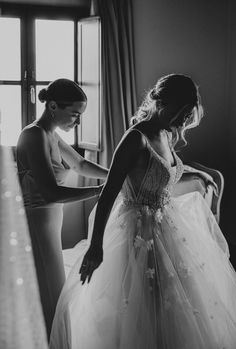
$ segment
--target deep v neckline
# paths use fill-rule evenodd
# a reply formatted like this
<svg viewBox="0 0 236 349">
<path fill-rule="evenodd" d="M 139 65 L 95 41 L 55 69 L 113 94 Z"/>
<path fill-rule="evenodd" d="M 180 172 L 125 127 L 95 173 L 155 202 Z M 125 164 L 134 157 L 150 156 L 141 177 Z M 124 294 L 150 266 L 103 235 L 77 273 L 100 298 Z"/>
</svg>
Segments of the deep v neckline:
<svg viewBox="0 0 236 349">
<path fill-rule="evenodd" d="M 168 162 L 168 160 L 167 160 L 156 151 L 155 150 L 148 140 L 147 141 L 149 146 L 151 150 L 154 155 L 155 156 L 162 162 L 164 162 L 167 166 L 169 168 L 175 169 L 177 165 L 177 161 L 176 158 L 175 153 L 176 152 L 172 151 L 171 152 L 174 162 L 174 164 L 173 165 Z"/>
</svg>

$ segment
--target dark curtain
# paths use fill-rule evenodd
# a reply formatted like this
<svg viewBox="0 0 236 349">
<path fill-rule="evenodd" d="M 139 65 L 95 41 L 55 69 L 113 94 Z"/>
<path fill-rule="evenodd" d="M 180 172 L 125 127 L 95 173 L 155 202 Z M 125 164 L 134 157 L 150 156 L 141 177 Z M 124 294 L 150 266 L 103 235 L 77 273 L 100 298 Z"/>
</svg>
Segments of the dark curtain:
<svg viewBox="0 0 236 349">
<path fill-rule="evenodd" d="M 99 163 L 109 167 L 114 150 L 126 129 L 129 127 L 129 120 L 136 110 L 136 92 L 135 83 L 134 60 L 132 8 L 132 1 L 128 0 L 97 0 L 97 7 L 98 14 L 101 18 L 102 34 L 102 89 L 103 99 L 102 103 L 103 107 L 102 114 L 102 150 L 99 154 Z"/>
</svg>

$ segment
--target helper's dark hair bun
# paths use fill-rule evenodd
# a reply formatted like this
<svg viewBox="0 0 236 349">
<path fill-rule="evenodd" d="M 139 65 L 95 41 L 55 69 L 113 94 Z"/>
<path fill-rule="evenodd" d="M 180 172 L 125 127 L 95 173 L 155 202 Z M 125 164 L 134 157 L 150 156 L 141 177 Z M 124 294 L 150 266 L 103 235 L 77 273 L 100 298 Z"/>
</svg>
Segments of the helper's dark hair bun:
<svg viewBox="0 0 236 349">
<path fill-rule="evenodd" d="M 38 95 L 38 99 L 41 100 L 39 101 L 43 103 L 47 101 L 47 96 L 48 98 L 47 94 L 47 90 L 48 89 L 44 88 L 40 90 Z"/>
</svg>

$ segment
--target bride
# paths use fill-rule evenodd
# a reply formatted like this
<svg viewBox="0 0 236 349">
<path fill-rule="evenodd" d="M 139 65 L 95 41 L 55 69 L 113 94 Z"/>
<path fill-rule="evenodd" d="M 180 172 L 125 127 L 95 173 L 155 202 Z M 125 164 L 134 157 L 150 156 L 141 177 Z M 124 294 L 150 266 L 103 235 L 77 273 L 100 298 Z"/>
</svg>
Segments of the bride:
<svg viewBox="0 0 236 349">
<path fill-rule="evenodd" d="M 189 76 L 178 74 L 170 74 L 159 79 L 153 89 L 147 95 L 133 119 L 133 124 L 124 135 L 115 152 L 107 180 L 97 205 L 90 215 L 88 239 L 79 243 L 76 247 L 78 257 L 67 279 L 58 303 L 50 341 L 50 349 L 203 349 L 236 349 L 236 275 L 229 261 L 228 246 L 209 208 L 200 194 L 195 192 L 172 198 L 171 194 L 174 186 L 183 174 L 183 164 L 173 148 L 180 139 L 185 142 L 184 130 L 199 123 L 202 116 L 202 110 L 198 88 Z"/>
</svg>

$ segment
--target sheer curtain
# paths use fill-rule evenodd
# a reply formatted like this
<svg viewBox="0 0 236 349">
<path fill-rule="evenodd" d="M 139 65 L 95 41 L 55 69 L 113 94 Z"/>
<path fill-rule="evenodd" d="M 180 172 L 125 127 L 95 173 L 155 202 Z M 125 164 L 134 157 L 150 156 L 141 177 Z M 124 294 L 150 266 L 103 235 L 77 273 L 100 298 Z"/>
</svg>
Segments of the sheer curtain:
<svg viewBox="0 0 236 349">
<path fill-rule="evenodd" d="M 0 348 L 9 349 L 44 349 L 48 348 L 45 328 L 34 263 L 31 245 L 24 208 L 17 176 L 16 166 L 11 151 L 8 147 L 0 147 L 0 253 Z"/>
</svg>

